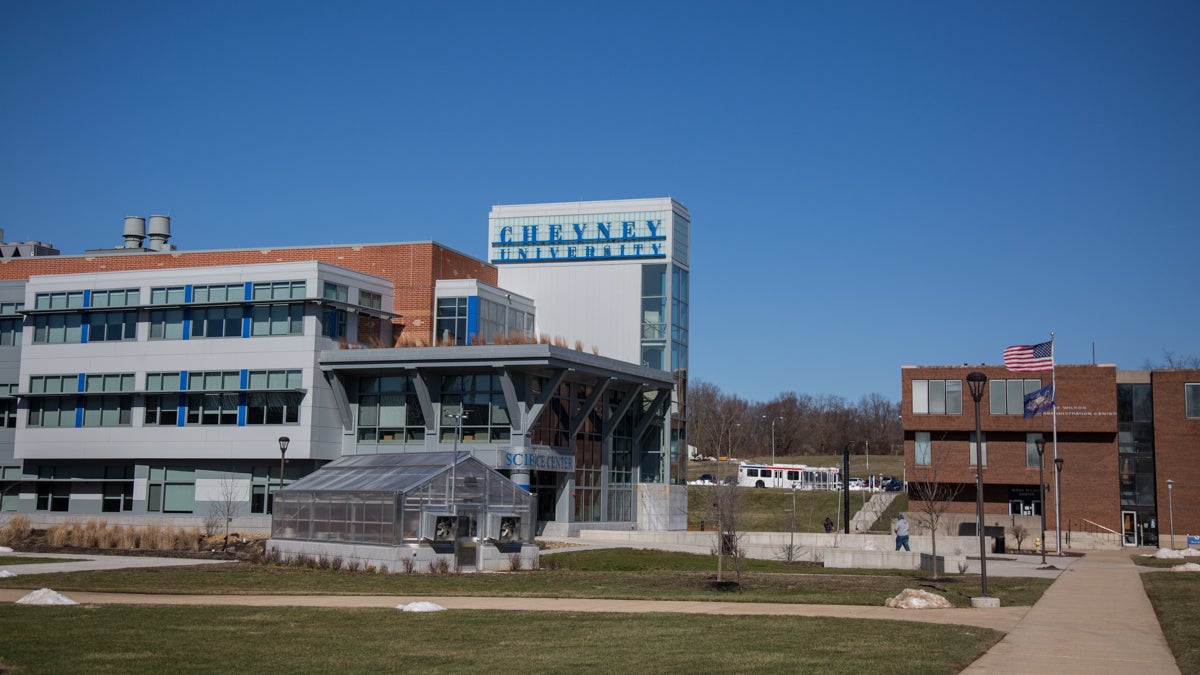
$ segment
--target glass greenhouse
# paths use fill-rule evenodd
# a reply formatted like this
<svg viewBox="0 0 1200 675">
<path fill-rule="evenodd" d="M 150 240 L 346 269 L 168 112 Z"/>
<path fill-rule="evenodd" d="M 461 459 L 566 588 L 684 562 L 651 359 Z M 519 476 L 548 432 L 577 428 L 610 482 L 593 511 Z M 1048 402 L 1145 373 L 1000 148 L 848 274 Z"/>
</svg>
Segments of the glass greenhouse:
<svg viewBox="0 0 1200 675">
<path fill-rule="evenodd" d="M 499 548 L 533 542 L 532 496 L 504 476 L 465 452 L 424 452 L 418 453 L 359 455 L 340 458 L 276 493 L 272 519 L 272 539 L 381 546 L 430 545 L 438 552 L 453 553 L 464 563 L 476 547 L 486 543 Z"/>
</svg>

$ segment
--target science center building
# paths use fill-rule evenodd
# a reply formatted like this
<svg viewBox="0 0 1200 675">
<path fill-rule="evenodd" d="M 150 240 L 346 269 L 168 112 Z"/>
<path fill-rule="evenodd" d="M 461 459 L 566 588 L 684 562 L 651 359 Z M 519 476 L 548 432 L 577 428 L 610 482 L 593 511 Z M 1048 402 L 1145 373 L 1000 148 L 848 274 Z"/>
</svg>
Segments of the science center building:
<svg viewBox="0 0 1200 675">
<path fill-rule="evenodd" d="M 49 247 L 0 247 L 0 481 L 3 511 L 28 514 L 36 526 L 85 518 L 135 524 L 151 519 L 199 527 L 223 506 L 233 504 L 235 529 L 266 531 L 282 484 L 274 537 L 418 549 L 471 542 L 468 548 L 531 543 L 535 533 L 568 534 L 583 528 L 684 529 L 685 523 L 688 218 L 686 209 L 671 198 L 493 207 L 489 228 L 490 264 L 431 242 L 182 251 L 170 244 L 170 219 L 151 216 L 148 247 L 144 218 L 126 218 L 122 246 L 66 256 Z"/>
</svg>

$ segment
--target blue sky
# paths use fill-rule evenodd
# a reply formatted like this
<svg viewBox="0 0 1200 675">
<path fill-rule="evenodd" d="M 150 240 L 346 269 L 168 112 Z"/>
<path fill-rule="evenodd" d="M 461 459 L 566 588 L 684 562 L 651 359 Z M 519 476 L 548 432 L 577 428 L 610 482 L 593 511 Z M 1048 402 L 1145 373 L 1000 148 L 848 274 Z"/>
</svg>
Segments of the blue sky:
<svg viewBox="0 0 1200 675">
<path fill-rule="evenodd" d="M 901 364 L 998 363 L 1004 346 L 1057 336 L 1059 363 L 1104 362 L 1135 369 L 1163 354 L 1200 355 L 1196 267 L 1200 222 L 1200 2 L 1082 2 L 480 3 L 0 2 L 0 224 L 9 240 L 50 240 L 65 253 L 118 244 L 123 215 L 170 214 L 176 244 L 185 249 L 432 239 L 484 259 L 491 204 L 674 196 L 693 216 L 691 375 L 756 401 L 787 391 L 857 398 L 874 391 L 898 401 Z"/>
</svg>

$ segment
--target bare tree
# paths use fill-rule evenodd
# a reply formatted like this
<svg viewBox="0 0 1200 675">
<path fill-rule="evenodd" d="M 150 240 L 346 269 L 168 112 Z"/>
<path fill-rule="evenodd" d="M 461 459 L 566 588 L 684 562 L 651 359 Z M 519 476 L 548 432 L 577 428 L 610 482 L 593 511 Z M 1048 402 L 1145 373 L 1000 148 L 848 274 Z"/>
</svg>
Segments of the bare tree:
<svg viewBox="0 0 1200 675">
<path fill-rule="evenodd" d="M 745 516 L 746 506 L 742 488 L 735 485 L 719 484 L 706 489 L 705 517 L 716 525 L 716 542 L 715 551 L 718 558 L 717 579 L 718 583 L 723 582 L 723 571 L 725 559 L 730 558 L 734 569 L 738 589 L 742 589 L 742 565 L 743 551 L 741 543 L 743 537 L 742 522 Z"/>
<path fill-rule="evenodd" d="M 1150 359 L 1146 359 L 1143 367 L 1146 369 L 1200 369 L 1200 358 L 1195 355 L 1179 355 L 1163 349 L 1163 357 L 1161 362 L 1155 363 L 1151 362 Z"/>
<path fill-rule="evenodd" d="M 219 481 L 217 499 L 209 504 L 209 518 L 224 523 L 224 540 L 222 551 L 227 550 L 232 518 L 239 514 L 243 505 L 247 499 L 243 483 L 230 473 L 224 472 Z"/>
<path fill-rule="evenodd" d="M 909 482 L 909 491 L 914 500 L 910 502 L 910 507 L 915 506 L 914 517 L 919 525 L 930 530 L 933 578 L 938 579 L 936 539 L 941 519 L 963 489 L 963 483 L 941 483 L 938 478 L 938 471 L 936 466 L 926 472 L 928 477 L 924 480 Z"/>
</svg>

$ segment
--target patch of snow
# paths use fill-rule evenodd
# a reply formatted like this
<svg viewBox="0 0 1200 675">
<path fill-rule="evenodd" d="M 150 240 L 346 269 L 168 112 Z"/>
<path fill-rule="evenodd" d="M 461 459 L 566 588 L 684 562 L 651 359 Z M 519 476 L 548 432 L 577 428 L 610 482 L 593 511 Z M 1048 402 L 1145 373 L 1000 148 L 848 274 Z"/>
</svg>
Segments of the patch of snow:
<svg viewBox="0 0 1200 675">
<path fill-rule="evenodd" d="M 946 598 L 923 590 L 913 589 L 904 589 L 901 593 L 892 598 L 888 598 L 884 604 L 888 607 L 907 609 L 926 609 L 949 608 L 953 606 Z"/>
<path fill-rule="evenodd" d="M 1175 572 L 1200 572 L 1200 564 L 1190 562 L 1181 565 L 1177 565 L 1170 568 L 1170 571 Z"/>
<path fill-rule="evenodd" d="M 873 551 L 880 550 L 875 542 L 871 540 L 867 540 L 861 545 L 861 550 L 868 550 Z"/>
<path fill-rule="evenodd" d="M 30 593 L 15 602 L 16 604 L 35 605 L 78 605 L 79 603 L 64 596 L 48 588 L 44 588 Z"/>
<path fill-rule="evenodd" d="M 406 612 L 426 612 L 445 611 L 445 608 L 434 603 L 426 602 L 414 602 L 406 605 L 398 605 L 396 608 Z"/>
<path fill-rule="evenodd" d="M 1200 556 L 1200 550 L 1196 549 L 1188 548 L 1182 551 L 1183 555 L 1186 557 L 1196 556 Z"/>
<path fill-rule="evenodd" d="M 1160 548 L 1153 556 L 1154 558 L 1161 559 L 1182 559 L 1185 555 L 1180 551 L 1164 548 Z"/>
<path fill-rule="evenodd" d="M 0 570 L 0 578 L 10 578 L 18 575 L 8 570 Z"/>
<path fill-rule="evenodd" d="M 0 546 L 0 553 L 12 553 L 13 549 L 9 547 Z"/>
</svg>

